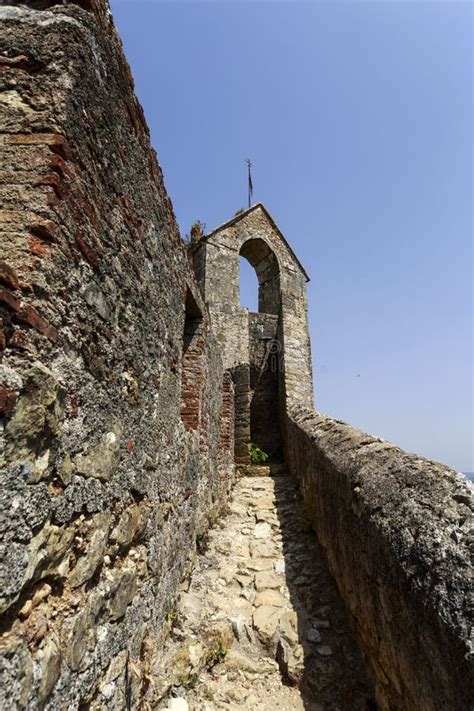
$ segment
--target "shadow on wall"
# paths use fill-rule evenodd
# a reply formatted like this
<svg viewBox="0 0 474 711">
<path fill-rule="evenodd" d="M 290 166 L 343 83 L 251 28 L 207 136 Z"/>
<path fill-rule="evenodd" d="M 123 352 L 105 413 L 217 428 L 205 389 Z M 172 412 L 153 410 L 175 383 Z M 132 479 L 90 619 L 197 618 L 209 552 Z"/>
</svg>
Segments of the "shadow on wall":
<svg viewBox="0 0 474 711">
<path fill-rule="evenodd" d="M 291 639 L 291 628 L 287 635 L 282 627 L 277 650 L 277 659 L 284 678 L 291 684 L 299 684 L 307 711 L 373 711 L 377 709 L 360 651 L 348 624 L 348 616 L 327 566 L 324 553 L 307 521 L 297 484 L 291 477 L 281 476 L 275 479 L 276 512 L 281 526 L 286 581 L 292 605 L 297 614 L 297 630 L 298 640 Z"/>
<path fill-rule="evenodd" d="M 205 355 L 205 337 L 202 326 L 202 314 L 189 288 L 186 293 L 185 306 L 185 320 L 183 338 L 183 350 L 181 396 L 181 420 L 188 431 L 198 429 L 200 425 L 201 393 L 204 381 Z"/>
</svg>

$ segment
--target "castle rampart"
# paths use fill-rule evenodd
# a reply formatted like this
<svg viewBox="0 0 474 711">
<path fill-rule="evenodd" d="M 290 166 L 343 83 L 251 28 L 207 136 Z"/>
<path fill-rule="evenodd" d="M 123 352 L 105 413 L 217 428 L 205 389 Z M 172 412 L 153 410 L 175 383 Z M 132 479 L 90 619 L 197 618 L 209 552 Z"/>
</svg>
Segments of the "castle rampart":
<svg viewBox="0 0 474 711">
<path fill-rule="evenodd" d="M 199 542 L 224 509 L 234 477 L 234 461 L 247 463 L 252 439 L 281 458 L 299 482 L 314 527 L 350 615 L 376 687 L 379 707 L 384 711 L 471 711 L 473 699 L 470 552 L 474 506 L 471 488 L 455 472 L 314 412 L 310 344 L 307 327 L 306 273 L 266 209 L 257 204 L 186 249 L 182 241 L 106 0 L 25 0 L 0 7 L 4 46 L 0 57 L 2 94 L 2 210 L 0 214 L 0 429 L 1 499 L 0 522 L 0 707 L 11 709 L 137 709 L 157 706 L 162 688 L 155 670 L 172 623 L 179 588 L 192 568 Z M 250 314 L 239 306 L 238 267 L 240 254 L 254 265 L 260 282 L 259 314 Z"/>
</svg>

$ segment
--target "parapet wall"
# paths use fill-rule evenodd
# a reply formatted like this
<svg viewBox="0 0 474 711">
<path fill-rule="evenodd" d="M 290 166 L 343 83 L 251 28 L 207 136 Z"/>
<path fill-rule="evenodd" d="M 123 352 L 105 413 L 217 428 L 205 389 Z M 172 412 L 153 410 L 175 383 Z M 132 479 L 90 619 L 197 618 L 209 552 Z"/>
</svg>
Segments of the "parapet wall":
<svg viewBox="0 0 474 711">
<path fill-rule="evenodd" d="M 208 316 L 183 247 L 130 75 L 106 2 L 95 0 L 66 3 L 43 0 L 0 7 L 3 43 L 0 67 L 2 126 L 2 211 L 0 215 L 0 282 L 1 570 L 0 707 L 12 709 L 63 708 L 117 709 L 136 708 L 153 694 L 153 665 L 172 612 L 177 590 L 200 535 L 225 502 L 233 470 L 233 386 L 223 368 Z M 200 325 L 184 365 L 185 318 Z"/>
<path fill-rule="evenodd" d="M 405 452 L 391 444 L 337 421 L 310 411 L 300 410 L 290 414 L 287 423 L 287 461 L 292 472 L 299 480 L 315 531 L 326 552 L 331 569 L 354 623 L 355 629 L 374 677 L 379 705 L 383 711 L 471 711 L 474 694 L 473 652 L 470 639 L 472 619 L 472 587 L 470 553 L 474 537 L 474 500 L 471 484 L 462 476 L 442 465 Z"/>
</svg>

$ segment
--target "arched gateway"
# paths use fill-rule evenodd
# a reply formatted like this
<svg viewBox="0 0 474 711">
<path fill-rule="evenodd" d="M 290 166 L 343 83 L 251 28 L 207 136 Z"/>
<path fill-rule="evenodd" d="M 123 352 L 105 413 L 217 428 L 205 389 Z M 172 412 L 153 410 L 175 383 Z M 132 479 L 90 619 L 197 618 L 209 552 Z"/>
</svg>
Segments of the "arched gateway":
<svg viewBox="0 0 474 711">
<path fill-rule="evenodd" d="M 248 464 L 251 443 L 268 453 L 275 462 L 281 458 L 283 446 L 283 434 L 281 414 L 297 404 L 313 407 L 313 390 L 310 345 L 307 322 L 307 274 L 268 212 L 262 204 L 256 204 L 190 245 L 196 275 L 205 301 L 208 306 L 214 333 L 219 341 L 225 368 L 230 370 L 235 384 L 236 404 L 235 458 L 237 463 Z M 255 269 L 259 285 L 258 314 L 240 306 L 239 289 L 239 256 L 245 257 Z"/>
</svg>

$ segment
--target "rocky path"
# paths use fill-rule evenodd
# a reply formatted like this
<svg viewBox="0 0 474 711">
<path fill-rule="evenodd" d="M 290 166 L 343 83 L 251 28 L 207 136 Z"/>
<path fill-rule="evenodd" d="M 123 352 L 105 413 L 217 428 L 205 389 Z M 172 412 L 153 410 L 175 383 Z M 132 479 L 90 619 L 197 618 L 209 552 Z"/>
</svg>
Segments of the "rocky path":
<svg viewBox="0 0 474 711">
<path fill-rule="evenodd" d="M 289 477 L 242 478 L 235 487 L 229 513 L 209 535 L 204 552 L 199 556 L 187 589 L 182 593 L 178 608 L 172 615 L 170 640 L 161 668 L 161 702 L 154 708 L 200 711 L 235 709 L 266 711 L 366 711 L 374 708 L 361 658 L 346 621 L 344 609 L 328 572 L 320 547 L 307 526 L 295 484 Z"/>
</svg>

